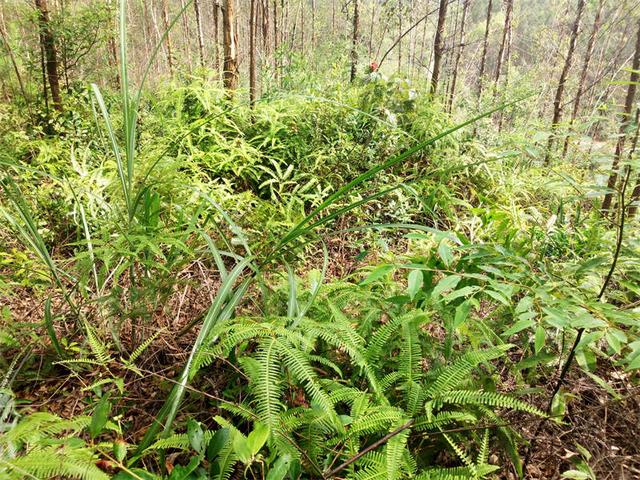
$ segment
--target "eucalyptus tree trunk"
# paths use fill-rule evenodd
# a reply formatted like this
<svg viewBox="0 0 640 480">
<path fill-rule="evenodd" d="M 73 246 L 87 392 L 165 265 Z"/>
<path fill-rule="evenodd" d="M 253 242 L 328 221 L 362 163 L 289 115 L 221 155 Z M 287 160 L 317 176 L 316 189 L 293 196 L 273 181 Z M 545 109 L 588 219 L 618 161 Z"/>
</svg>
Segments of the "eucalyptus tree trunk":
<svg viewBox="0 0 640 480">
<path fill-rule="evenodd" d="M 606 217 L 609 213 L 613 199 L 613 191 L 617 186 L 619 164 L 622 157 L 625 143 L 627 130 L 631 121 L 631 115 L 634 104 L 637 87 L 640 77 L 639 73 L 640 69 L 640 17 L 637 21 L 637 35 L 635 49 L 625 101 L 623 114 L 621 114 L 619 136 L 616 145 L 612 166 L 607 185 L 609 192 L 606 194 L 601 207 L 601 214 Z M 637 191 L 635 187 L 634 193 Z"/>
<path fill-rule="evenodd" d="M 237 87 L 238 83 L 237 48 L 237 37 L 235 29 L 235 9 L 234 0 L 224 0 L 223 7 L 223 48 L 224 50 L 223 83 L 229 98 L 232 98 Z"/>
<path fill-rule="evenodd" d="M 447 17 L 447 0 L 440 0 L 440 7 L 438 10 L 438 23 L 436 27 L 436 37 L 433 43 L 433 72 L 431 75 L 431 95 L 435 95 L 436 91 L 438 88 L 438 81 L 440 77 L 440 65 L 442 62 L 442 55 L 444 51 L 444 24 Z"/>
<path fill-rule="evenodd" d="M 171 76 L 174 72 L 173 58 L 172 49 L 171 38 L 169 30 L 169 22 L 168 9 L 166 0 L 162 0 L 162 16 L 163 28 L 166 33 L 165 40 L 167 58 L 167 62 Z"/>
<path fill-rule="evenodd" d="M 353 12 L 352 25 L 352 41 L 351 58 L 350 81 L 353 82 L 356 77 L 357 70 L 358 52 L 357 52 L 359 32 L 359 0 L 353 0 L 354 8 Z"/>
<path fill-rule="evenodd" d="M 555 137 L 555 133 L 562 116 L 562 102 L 565 86 L 570 68 L 572 63 L 577 39 L 579 32 L 582 15 L 583 15 L 585 0 L 578 0 L 576 15 L 572 28 L 569 46 L 559 80 L 553 104 L 554 110 L 551 126 L 551 132 L 548 139 L 545 160 L 545 165 L 549 164 Z"/>
<path fill-rule="evenodd" d="M 630 204 L 628 212 L 629 217 L 632 218 L 636 215 L 638 207 L 638 203 L 640 200 L 640 174 L 637 174 L 636 184 L 632 192 Z M 631 160 L 637 148 L 639 138 L 640 134 L 640 107 L 636 108 L 635 121 L 635 125 L 636 123 L 635 131 L 629 155 L 629 159 Z"/>
<path fill-rule="evenodd" d="M 186 54 L 189 70 L 191 72 L 193 65 L 192 66 L 191 47 L 191 34 L 189 26 L 188 18 L 186 14 L 186 7 L 185 0 L 180 0 L 181 11 L 183 11 L 182 18 L 182 26 L 184 31 L 184 35 L 186 48 Z"/>
<path fill-rule="evenodd" d="M 276 81 L 278 81 L 279 75 L 278 54 L 279 43 L 278 20 L 277 0 L 273 0 L 272 14 L 273 18 L 273 59 L 274 77 Z"/>
<path fill-rule="evenodd" d="M 204 44 L 203 33 L 200 8 L 198 0 L 193 0 L 193 4 L 194 8 L 196 23 L 197 35 L 198 47 L 199 59 L 201 67 L 205 67 L 204 48 Z"/>
<path fill-rule="evenodd" d="M 218 0 L 213 0 L 212 6 L 213 6 L 212 16 L 213 18 L 213 40 L 214 62 L 214 67 L 216 71 L 218 71 L 219 63 L 219 12 L 220 6 Z"/>
<path fill-rule="evenodd" d="M 270 35 L 270 19 L 269 0 L 260 0 L 259 5 L 261 9 L 262 17 L 261 16 L 262 38 L 262 42 L 264 54 L 267 57 L 270 53 L 270 49 L 271 47 L 269 35 Z"/>
<path fill-rule="evenodd" d="M 451 113 L 453 104 L 457 81 L 457 76 L 465 42 L 465 26 L 466 18 L 470 2 L 470 0 L 463 0 L 463 7 L 460 28 L 459 46 L 456 54 L 452 76 L 451 86 L 448 99 L 447 107 L 447 111 Z"/>
<path fill-rule="evenodd" d="M 508 37 L 511 26 L 512 13 L 513 9 L 513 0 L 505 0 L 505 20 L 503 28 L 502 37 L 497 59 L 496 68 L 494 79 L 494 98 L 497 95 L 500 77 L 502 72 L 502 67 L 504 59 Z"/>
<path fill-rule="evenodd" d="M 256 24 L 255 19 L 256 9 L 255 0 L 250 0 L 249 23 L 249 93 L 251 106 L 253 106 L 256 98 L 256 59 L 255 50 Z"/>
<path fill-rule="evenodd" d="M 585 53 L 579 81 L 577 89 L 570 121 L 570 126 L 573 125 L 578 114 L 582 97 L 584 91 L 587 75 L 595 45 L 595 40 L 601 24 L 601 16 L 604 3 L 604 0 L 599 0 L 598 8 L 596 12 L 592 29 L 590 35 Z M 565 137 L 563 148 L 562 157 L 564 159 L 567 153 L 570 139 L 570 134 Z"/>
<path fill-rule="evenodd" d="M 492 10 L 492 0 L 489 0 L 487 5 L 486 22 L 483 43 L 483 48 L 480 63 L 479 71 L 477 81 L 477 90 L 478 104 L 480 103 L 482 94 L 483 86 L 483 79 L 485 71 L 486 60 L 488 47 L 488 39 L 490 31 L 490 26 Z"/>
<path fill-rule="evenodd" d="M 35 4 L 38 11 L 40 36 L 41 47 L 44 54 L 45 69 L 51 95 L 53 106 L 57 111 L 62 111 L 62 102 L 60 94 L 59 73 L 58 75 L 59 66 L 58 62 L 54 36 L 50 26 L 50 20 L 46 0 L 35 0 Z"/>
</svg>

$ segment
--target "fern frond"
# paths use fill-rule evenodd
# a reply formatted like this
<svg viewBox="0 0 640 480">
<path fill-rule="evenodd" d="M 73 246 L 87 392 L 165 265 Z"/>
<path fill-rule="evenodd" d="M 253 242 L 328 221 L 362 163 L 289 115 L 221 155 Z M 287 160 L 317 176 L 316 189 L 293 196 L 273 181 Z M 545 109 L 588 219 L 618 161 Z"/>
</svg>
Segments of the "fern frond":
<svg viewBox="0 0 640 480">
<path fill-rule="evenodd" d="M 462 382 L 467 380 L 473 370 L 479 365 L 490 360 L 503 356 L 506 351 L 513 346 L 509 344 L 494 347 L 483 351 L 470 352 L 462 356 L 451 365 L 445 367 L 439 370 L 435 381 L 427 388 L 426 393 L 427 398 L 433 398 L 441 394 L 454 388 Z"/>
<path fill-rule="evenodd" d="M 4 465 L 9 471 L 19 474 L 19 478 L 26 476 L 44 479 L 58 477 L 71 479 L 92 480 L 109 480 L 110 477 L 96 466 L 97 456 L 87 448 L 72 448 L 68 446 L 61 447 L 49 447 L 42 449 L 33 449 L 26 455 L 7 460 L 0 460 L 0 465 Z"/>
<path fill-rule="evenodd" d="M 391 338 L 398 330 L 405 320 L 403 317 L 393 317 L 385 324 L 376 329 L 367 344 L 367 359 L 372 363 L 376 363 L 382 360 L 381 355 L 382 350 L 387 347 Z"/>
<path fill-rule="evenodd" d="M 281 355 L 283 363 L 286 367 L 298 381 L 302 382 L 305 390 L 310 395 L 311 399 L 319 404 L 324 410 L 333 412 L 333 405 L 327 393 L 323 390 L 313 369 L 304 353 L 276 339 L 275 344 Z"/>
<path fill-rule="evenodd" d="M 139 345 L 124 363 L 129 366 L 134 364 L 135 362 L 153 342 L 163 331 L 165 329 L 160 329 L 155 333 Z"/>
<path fill-rule="evenodd" d="M 457 405 L 481 405 L 505 408 L 522 411 L 541 416 L 545 416 L 545 413 L 530 404 L 501 393 L 463 390 L 456 390 L 444 393 L 435 400 L 435 403 L 449 403 Z"/>
<path fill-rule="evenodd" d="M 276 428 L 278 420 L 278 415 L 281 409 L 280 401 L 281 387 L 280 359 L 278 353 L 277 340 L 273 338 L 265 341 L 256 355 L 258 365 L 257 378 L 253 379 L 252 391 L 256 399 L 257 405 L 256 411 L 261 421 L 270 427 L 273 432 Z"/>
<path fill-rule="evenodd" d="M 410 429 L 406 429 L 389 439 L 386 446 L 386 461 L 387 479 L 394 480 L 399 478 L 401 469 L 401 461 L 405 451 L 406 444 L 410 433 Z M 395 428 L 399 427 L 404 421 L 395 424 Z"/>
<path fill-rule="evenodd" d="M 87 341 L 91 350 L 97 361 L 104 365 L 108 363 L 112 360 L 108 350 L 108 346 L 100 339 L 98 335 L 94 329 L 89 323 L 85 321 L 84 324 Z"/>
</svg>

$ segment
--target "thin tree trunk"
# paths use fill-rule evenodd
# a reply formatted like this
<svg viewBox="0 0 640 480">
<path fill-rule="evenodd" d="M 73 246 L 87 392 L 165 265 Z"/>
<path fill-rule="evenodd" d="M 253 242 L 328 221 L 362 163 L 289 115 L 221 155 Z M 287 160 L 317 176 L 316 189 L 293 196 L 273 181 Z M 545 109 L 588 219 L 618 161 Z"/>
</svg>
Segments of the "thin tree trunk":
<svg viewBox="0 0 640 480">
<path fill-rule="evenodd" d="M 373 41 L 375 22 L 378 4 L 378 2 L 374 2 L 372 8 L 372 13 L 371 18 L 369 35 L 368 44 L 368 54 L 370 59 L 372 60 L 373 46 Z"/>
<path fill-rule="evenodd" d="M 440 73 L 440 67 L 444 50 L 444 32 L 447 8 L 447 0 L 440 0 L 439 7 L 439 11 L 435 37 L 434 44 L 434 62 L 430 90 L 431 95 L 435 95 L 437 90 Z"/>
<path fill-rule="evenodd" d="M 463 0 L 463 8 L 461 21 L 459 47 L 456 54 L 450 92 L 448 99 L 447 111 L 451 113 L 455 94 L 458 73 L 460 62 L 464 47 L 465 37 L 465 22 L 470 0 Z"/>
<path fill-rule="evenodd" d="M 585 2 L 584 0 L 578 0 L 576 16 L 572 29 L 568 51 L 565 60 L 556 91 L 554 102 L 554 111 L 551 126 L 551 132 L 548 139 L 545 160 L 545 164 L 549 165 L 554 139 L 554 133 L 557 128 L 562 116 L 562 98 L 569 71 L 571 67 L 573 56 L 578 35 Z"/>
<path fill-rule="evenodd" d="M 170 75 L 173 75 L 174 71 L 173 58 L 172 50 L 171 37 L 169 31 L 169 22 L 168 9 L 166 0 L 162 0 L 162 16 L 163 28 L 166 33 L 165 40 L 168 68 L 169 66 Z"/>
<path fill-rule="evenodd" d="M 214 68 L 217 73 L 220 64 L 219 53 L 219 12 L 220 6 L 218 0 L 213 0 L 213 34 L 214 64 Z"/>
<path fill-rule="evenodd" d="M 357 68 L 358 54 L 357 50 L 358 46 L 359 26 L 359 0 L 353 0 L 354 6 L 352 22 L 352 39 L 351 60 L 350 81 L 352 82 L 356 79 Z"/>
<path fill-rule="evenodd" d="M 29 105 L 29 100 L 27 96 L 23 80 L 12 48 L 9 42 L 4 20 L 3 11 L 0 7 L 0 35 L 2 42 L 9 57 L 18 82 L 21 93 L 24 99 L 26 104 Z"/>
<path fill-rule="evenodd" d="M 301 26 L 300 30 L 301 36 L 301 43 L 300 50 L 302 55 L 304 56 L 305 50 L 305 17 L 306 19 L 305 10 L 305 2 L 303 1 L 299 7 L 299 9 L 301 16 Z"/>
<path fill-rule="evenodd" d="M 311 42 L 312 54 L 316 43 L 316 5 L 315 0 L 311 0 L 311 10 L 312 8 L 311 17 Z"/>
<path fill-rule="evenodd" d="M 234 0 L 224 0 L 223 12 L 224 60 L 223 83 L 229 98 L 233 98 L 234 93 L 237 87 L 238 83 L 237 48 L 237 37 L 235 29 L 235 11 Z"/>
<path fill-rule="evenodd" d="M 477 82 L 477 90 L 478 104 L 480 104 L 481 99 L 482 95 L 483 85 L 483 79 L 485 71 L 486 60 L 488 47 L 488 39 L 490 30 L 490 26 L 492 10 L 492 0 L 489 0 L 487 7 L 486 21 L 484 37 L 483 42 L 483 47 L 478 77 Z"/>
<path fill-rule="evenodd" d="M 52 101 L 54 108 L 58 111 L 62 111 L 62 102 L 60 94 L 60 90 L 58 70 L 59 70 L 56 50 L 55 45 L 55 40 L 49 22 L 49 15 L 46 0 L 35 0 L 35 4 L 39 12 L 39 16 L 40 38 L 46 61 L 45 64 Z"/>
<path fill-rule="evenodd" d="M 627 129 L 631 120 L 631 114 L 634 103 L 637 86 L 640 76 L 638 72 L 640 69 L 640 19 L 637 20 L 638 28 L 634 55 L 623 113 L 621 117 L 619 135 L 616 145 L 612 166 L 607 185 L 609 192 L 606 194 L 601 207 L 601 212 L 603 216 L 608 215 L 613 198 L 613 194 L 612 190 L 616 187 L 618 176 L 618 166 L 623 153 Z M 634 187 L 634 194 L 636 190 Z"/>
<path fill-rule="evenodd" d="M 512 26 L 510 23 L 508 34 L 507 46 L 506 57 L 506 69 L 504 77 L 504 90 L 507 91 L 509 83 L 509 79 L 511 62 L 512 40 Z M 499 134 L 502 130 L 504 117 L 504 109 L 501 109 L 498 114 L 498 130 Z"/>
<path fill-rule="evenodd" d="M 118 67 L 118 57 L 116 43 L 115 38 L 113 32 L 117 30 L 117 25 L 109 24 L 109 35 L 108 39 L 107 44 L 108 51 L 111 58 L 112 66 L 114 68 L 115 72 L 116 87 L 120 88 L 120 70 Z M 112 0 L 107 0 L 107 6 L 110 12 L 112 7 Z"/>
<path fill-rule="evenodd" d="M 629 218 L 632 218 L 636 215 L 638 207 L 638 202 L 640 199 L 640 173 L 636 180 L 636 184 L 631 195 L 630 204 L 628 212 Z M 636 127 L 629 155 L 629 160 L 631 160 L 636 150 L 640 134 L 640 107 L 636 108 L 635 121 Z"/>
<path fill-rule="evenodd" d="M 40 43 L 40 60 L 41 74 L 43 95 L 45 107 L 45 111 L 49 114 L 49 106 L 48 83 L 46 69 L 46 63 L 44 47 L 43 48 L 44 42 L 42 33 L 41 31 L 39 35 Z"/>
<path fill-rule="evenodd" d="M 256 97 L 256 69 L 255 46 L 255 32 L 256 32 L 255 15 L 256 11 L 255 0 L 250 0 L 249 25 L 249 87 L 250 105 L 253 107 Z"/>
<path fill-rule="evenodd" d="M 596 12 L 593 27 L 590 35 L 585 53 L 581 72 L 569 125 L 571 127 L 574 123 L 578 113 L 592 55 L 594 50 L 596 37 L 600 27 L 601 21 L 601 16 L 604 3 L 604 0 L 599 0 L 598 8 Z M 570 139 L 570 134 L 565 137 L 563 148 L 562 157 L 564 159 L 567 153 Z"/>
<path fill-rule="evenodd" d="M 158 24 L 156 12 L 154 6 L 153 0 L 150 0 L 150 14 L 152 21 L 153 28 L 156 35 L 156 43 L 161 42 L 163 34 L 160 31 Z M 166 42 L 162 43 L 162 49 L 164 54 L 168 59 L 168 51 L 166 47 Z M 169 67 L 170 73 L 172 73 L 172 69 L 173 68 Z M 168 61 L 167 64 L 168 66 Z"/>
<path fill-rule="evenodd" d="M 279 53 L 278 50 L 279 46 L 278 37 L 278 31 L 277 0 L 273 0 L 273 59 L 274 73 L 274 77 L 277 83 L 279 76 L 279 72 L 278 57 Z"/>
<path fill-rule="evenodd" d="M 445 92 L 444 96 L 445 100 L 445 104 L 447 102 L 450 94 L 451 81 L 452 73 L 452 63 L 455 57 L 452 56 L 455 50 L 456 46 L 456 39 L 458 35 L 459 21 L 460 14 L 460 10 L 459 5 L 455 11 L 453 34 L 450 37 L 450 44 L 448 47 L 445 40 L 445 51 L 449 51 L 452 53 L 446 56 L 445 61 L 444 69 L 442 70 L 446 73 L 445 86 Z"/>
<path fill-rule="evenodd" d="M 505 20 L 503 29 L 501 42 L 498 54 L 495 74 L 494 79 L 494 98 L 497 95 L 500 77 L 502 70 L 508 35 L 511 27 L 511 22 L 513 7 L 513 0 L 505 0 Z"/>
<path fill-rule="evenodd" d="M 269 0 L 260 0 L 260 5 L 262 13 L 262 39 L 264 54 L 266 56 L 270 55 L 270 51 L 271 45 L 269 36 L 270 34 L 270 19 Z"/>
<path fill-rule="evenodd" d="M 194 8 L 196 23 L 197 34 L 198 46 L 199 58 L 201 67 L 205 67 L 204 50 L 204 43 L 202 26 L 199 2 L 198 0 L 193 0 L 193 4 Z"/>
<path fill-rule="evenodd" d="M 181 15 L 182 19 L 182 24 L 184 32 L 184 37 L 186 41 L 186 54 L 189 70 L 190 73 L 193 67 L 192 63 L 191 52 L 191 34 L 189 26 L 188 18 L 186 14 L 186 5 L 184 0 L 180 0 L 181 10 L 184 13 Z"/>
</svg>

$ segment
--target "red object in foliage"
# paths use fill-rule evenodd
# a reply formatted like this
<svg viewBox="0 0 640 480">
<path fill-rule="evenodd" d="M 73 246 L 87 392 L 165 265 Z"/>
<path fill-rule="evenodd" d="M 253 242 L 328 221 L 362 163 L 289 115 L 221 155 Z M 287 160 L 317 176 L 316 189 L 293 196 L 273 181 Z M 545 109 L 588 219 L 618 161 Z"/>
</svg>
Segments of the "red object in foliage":
<svg viewBox="0 0 640 480">
<path fill-rule="evenodd" d="M 379 66 L 377 62 L 373 61 L 370 64 L 370 68 L 371 72 L 375 72 L 377 71 Z"/>
</svg>

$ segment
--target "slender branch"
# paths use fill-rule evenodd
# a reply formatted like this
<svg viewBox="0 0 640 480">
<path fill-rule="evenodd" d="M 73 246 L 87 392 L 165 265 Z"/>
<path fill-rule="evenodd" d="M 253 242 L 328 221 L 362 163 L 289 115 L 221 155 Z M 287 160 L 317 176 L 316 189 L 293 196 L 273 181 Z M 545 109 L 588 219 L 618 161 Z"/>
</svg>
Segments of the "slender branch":
<svg viewBox="0 0 640 480">
<path fill-rule="evenodd" d="M 382 64 L 392 50 L 399 44 L 402 39 L 416 27 L 421 23 L 426 20 L 429 16 L 438 11 L 438 7 L 429 12 L 419 19 L 399 36 L 393 44 L 389 48 L 384 54 L 378 64 L 379 69 L 382 65 Z M 447 5 L 453 2 L 455 0 L 448 0 Z"/>
<path fill-rule="evenodd" d="M 617 233 L 616 245 L 611 265 L 596 299 L 601 300 L 611 280 L 617 264 L 622 246 L 626 215 L 627 206 L 625 200 L 627 187 L 631 173 L 631 167 L 627 166 L 626 175 L 619 194 L 619 219 Z M 546 413 L 550 413 L 555 399 L 565 381 L 565 379 L 572 364 L 578 347 L 582 339 L 585 329 L 585 327 L 578 329 L 577 334 L 566 360 L 562 368 L 551 395 L 547 404 Z M 526 467 L 536 446 L 538 438 L 544 422 L 540 422 L 536 429 L 523 463 L 523 470 L 526 476 Z"/>
<path fill-rule="evenodd" d="M 405 430 L 409 428 L 414 424 L 415 420 L 411 419 L 395 430 L 389 433 L 350 458 L 340 465 L 328 473 L 323 476 L 324 479 L 328 479 L 358 460 L 369 452 L 377 448 L 385 443 L 390 439 Z"/>
</svg>

